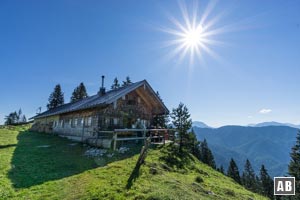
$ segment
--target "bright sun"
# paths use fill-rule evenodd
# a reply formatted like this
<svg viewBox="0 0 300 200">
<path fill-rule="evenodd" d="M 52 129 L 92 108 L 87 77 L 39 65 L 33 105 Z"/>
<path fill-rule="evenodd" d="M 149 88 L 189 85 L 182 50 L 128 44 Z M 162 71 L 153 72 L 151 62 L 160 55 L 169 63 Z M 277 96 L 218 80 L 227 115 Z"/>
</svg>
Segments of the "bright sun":
<svg viewBox="0 0 300 200">
<path fill-rule="evenodd" d="M 162 28 L 161 30 L 173 36 L 171 40 L 167 41 L 165 47 L 172 47 L 171 51 L 169 56 L 174 57 L 178 57 L 181 62 L 187 55 L 190 59 L 190 64 L 193 64 L 195 58 L 200 59 L 200 61 L 203 56 L 204 52 L 208 54 L 213 57 L 217 57 L 217 55 L 211 50 L 210 46 L 221 43 L 217 41 L 212 37 L 224 32 L 223 27 L 219 28 L 219 27 L 213 29 L 217 21 L 221 18 L 220 15 L 215 16 L 209 20 L 208 19 L 216 3 L 209 3 L 204 11 L 200 17 L 198 17 L 198 7 L 197 2 L 192 6 L 192 10 L 193 11 L 189 12 L 184 2 L 180 1 L 179 5 L 182 15 L 181 21 L 170 15 L 168 17 L 174 26 L 171 28 Z"/>
<path fill-rule="evenodd" d="M 201 45 L 201 42 L 202 44 L 204 37 L 203 39 L 202 30 L 203 30 L 201 24 L 200 26 L 194 29 L 191 29 L 186 32 L 183 37 L 184 42 L 186 46 L 190 48 L 194 48 L 196 46 Z"/>
</svg>

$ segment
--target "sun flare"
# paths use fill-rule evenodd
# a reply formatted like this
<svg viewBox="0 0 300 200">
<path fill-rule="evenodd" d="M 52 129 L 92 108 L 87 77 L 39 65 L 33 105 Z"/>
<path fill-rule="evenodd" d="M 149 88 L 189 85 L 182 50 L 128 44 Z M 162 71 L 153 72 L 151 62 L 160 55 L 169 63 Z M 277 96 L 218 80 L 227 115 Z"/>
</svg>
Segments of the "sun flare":
<svg viewBox="0 0 300 200">
<path fill-rule="evenodd" d="M 189 30 L 185 33 L 183 37 L 184 43 L 184 44 L 190 48 L 194 48 L 194 47 L 202 44 L 203 42 L 204 36 L 203 38 L 202 32 L 203 28 L 202 30 L 201 24 L 199 27 L 195 28 L 193 28 Z"/>
<path fill-rule="evenodd" d="M 211 13 L 216 3 L 215 1 L 211 1 L 207 6 L 200 16 L 198 16 L 198 5 L 196 0 L 192 7 L 192 11 L 189 11 L 184 1 L 179 2 L 179 6 L 182 15 L 182 19 L 178 19 L 171 15 L 168 15 L 168 19 L 170 20 L 174 27 L 162 28 L 162 30 L 170 35 L 172 39 L 166 42 L 164 47 L 170 48 L 171 50 L 169 53 L 171 57 L 178 57 L 180 62 L 181 61 L 188 57 L 190 58 L 190 64 L 193 64 L 195 59 L 201 60 L 204 54 L 207 54 L 213 57 L 218 57 L 214 51 L 210 48 L 215 45 L 222 43 L 216 40 L 216 36 L 224 31 L 222 27 L 215 27 L 216 24 L 221 17 L 221 15 L 216 15 L 210 18 Z"/>
</svg>

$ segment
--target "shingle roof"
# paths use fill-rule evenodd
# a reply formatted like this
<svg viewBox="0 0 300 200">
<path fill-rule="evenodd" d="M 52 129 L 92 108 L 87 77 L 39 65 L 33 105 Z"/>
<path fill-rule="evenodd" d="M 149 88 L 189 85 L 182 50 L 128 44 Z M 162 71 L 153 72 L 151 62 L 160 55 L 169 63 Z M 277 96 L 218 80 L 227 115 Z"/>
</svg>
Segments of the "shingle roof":
<svg viewBox="0 0 300 200">
<path fill-rule="evenodd" d="M 136 89 L 141 86 L 145 84 L 149 87 L 151 92 L 155 95 L 157 100 L 161 103 L 167 113 L 169 111 L 168 110 L 161 100 L 157 96 L 156 94 L 146 80 L 144 80 L 119 88 L 120 89 L 111 90 L 102 95 L 97 94 L 72 103 L 68 103 L 63 105 L 46 111 L 31 118 L 36 119 L 46 117 L 75 111 L 82 110 L 99 106 L 103 105 L 104 106 L 112 103 L 118 99 Z"/>
</svg>

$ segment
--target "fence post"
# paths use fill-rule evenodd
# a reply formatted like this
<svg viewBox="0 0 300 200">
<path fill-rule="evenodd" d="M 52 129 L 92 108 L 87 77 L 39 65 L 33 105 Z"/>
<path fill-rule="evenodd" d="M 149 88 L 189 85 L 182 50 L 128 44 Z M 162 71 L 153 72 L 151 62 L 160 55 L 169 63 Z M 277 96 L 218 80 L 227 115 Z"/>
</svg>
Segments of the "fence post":
<svg viewBox="0 0 300 200">
<path fill-rule="evenodd" d="M 113 148 L 114 152 L 116 150 L 117 136 L 117 132 L 114 132 L 114 137 L 113 135 L 114 141 Z"/>
<path fill-rule="evenodd" d="M 144 142 L 144 146 L 146 142 L 146 129 L 144 129 L 143 134 Z"/>
</svg>

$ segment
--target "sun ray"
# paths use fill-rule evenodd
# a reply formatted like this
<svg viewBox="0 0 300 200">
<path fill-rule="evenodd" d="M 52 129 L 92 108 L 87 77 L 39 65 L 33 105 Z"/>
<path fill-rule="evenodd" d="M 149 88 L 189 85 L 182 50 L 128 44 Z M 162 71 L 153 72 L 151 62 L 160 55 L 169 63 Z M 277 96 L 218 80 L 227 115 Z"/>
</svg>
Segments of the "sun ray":
<svg viewBox="0 0 300 200">
<path fill-rule="evenodd" d="M 185 22 L 186 28 L 187 26 L 187 30 L 190 30 L 192 28 L 190 19 L 186 5 L 183 1 L 179 1 L 179 5 L 183 18 Z"/>
<path fill-rule="evenodd" d="M 200 20 L 199 24 L 202 25 L 204 24 L 207 18 L 210 14 L 216 5 L 217 3 L 217 1 L 215 0 L 211 1 L 210 1 L 205 9 L 205 10 Z"/>
</svg>

